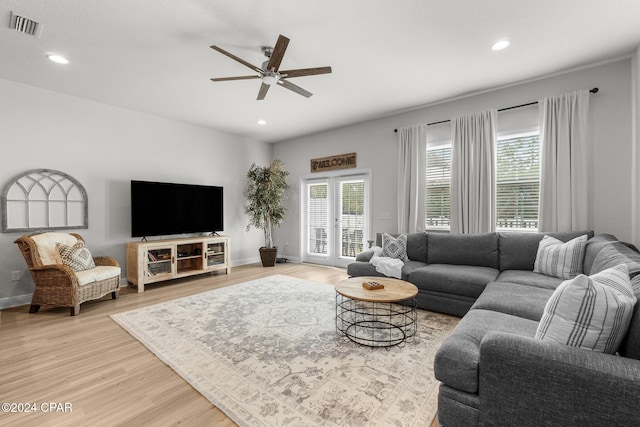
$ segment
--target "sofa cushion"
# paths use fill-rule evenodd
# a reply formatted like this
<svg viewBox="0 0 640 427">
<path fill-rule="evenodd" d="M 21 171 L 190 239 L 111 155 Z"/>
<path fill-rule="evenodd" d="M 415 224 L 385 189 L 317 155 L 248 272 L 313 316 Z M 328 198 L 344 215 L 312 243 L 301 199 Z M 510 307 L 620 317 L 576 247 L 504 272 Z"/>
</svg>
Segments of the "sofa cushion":
<svg viewBox="0 0 640 427">
<path fill-rule="evenodd" d="M 350 263 L 347 267 L 347 273 L 350 277 L 369 276 L 383 276 L 383 274 L 377 272 L 374 266 L 367 261 L 357 261 Z"/>
<path fill-rule="evenodd" d="M 563 279 L 572 279 L 583 272 L 584 253 L 587 240 L 587 235 L 583 235 L 567 242 L 563 242 L 550 236 L 544 236 L 539 245 L 533 271 Z"/>
<path fill-rule="evenodd" d="M 483 292 L 470 309 L 479 309 L 495 311 L 536 321 L 539 321 L 542 316 L 546 304 L 552 295 L 554 290 L 514 283 L 496 281 L 488 284 Z"/>
<path fill-rule="evenodd" d="M 426 263 L 427 261 L 427 241 L 428 235 L 422 231 L 418 233 L 413 233 L 407 234 L 407 255 L 410 260 L 418 261 Z"/>
<path fill-rule="evenodd" d="M 517 270 L 507 270 L 501 272 L 496 281 L 501 282 L 509 282 L 514 283 L 547 289 L 554 290 L 564 281 L 558 278 L 531 271 Z"/>
<path fill-rule="evenodd" d="M 598 234 L 589 239 L 586 246 L 585 251 L 585 256 L 583 264 L 583 268 L 584 274 L 590 275 L 596 273 L 596 272 L 592 270 L 593 263 L 600 250 L 611 243 L 617 241 L 616 237 L 610 234 Z"/>
<path fill-rule="evenodd" d="M 427 264 L 423 262 L 417 261 L 410 261 L 412 260 L 405 262 L 402 268 L 402 279 L 407 281 L 411 281 L 411 273 L 415 270 L 426 266 Z"/>
<path fill-rule="evenodd" d="M 569 232 L 532 233 L 524 232 L 499 232 L 499 258 L 500 270 L 524 270 L 533 271 L 539 243 L 545 235 L 553 237 L 564 242 L 566 242 L 580 236 L 586 234 L 590 237 L 593 236 L 593 231 L 573 231 Z"/>
<path fill-rule="evenodd" d="M 495 279 L 499 273 L 498 270 L 488 267 L 464 265 L 436 264 L 428 264 L 427 266 L 413 270 L 410 275 L 411 282 L 420 289 L 440 292 L 446 294 L 451 294 L 476 298 L 481 294 L 487 284 Z"/>
<path fill-rule="evenodd" d="M 622 356 L 640 360 L 640 302 L 636 302 L 630 324 L 626 336 L 623 341 L 619 350 L 619 354 Z M 631 282 L 635 297 L 640 301 L 640 275 L 636 275 Z"/>
<path fill-rule="evenodd" d="M 367 264 L 374 255 L 374 250 L 370 248 L 370 249 L 365 250 L 357 254 L 355 260 L 357 262 L 367 262 Z"/>
<path fill-rule="evenodd" d="M 382 256 L 397 259 L 399 259 L 404 262 L 408 260 L 407 253 L 407 238 L 406 234 L 400 234 L 397 238 L 390 235 L 384 232 L 382 240 Z"/>
<path fill-rule="evenodd" d="M 640 273 L 640 254 L 637 252 L 631 249 L 622 242 L 616 241 L 617 242 L 612 242 L 605 246 L 599 251 L 594 260 L 590 270 L 593 275 L 620 264 L 626 264 L 631 279 Z"/>
<path fill-rule="evenodd" d="M 612 354 L 616 352 L 627 331 L 637 299 L 632 290 L 626 265 L 622 264 L 591 276 L 580 275 L 573 279 L 563 282 L 553 294 L 547 303 L 535 336 L 538 339 L 551 341 L 579 348 Z"/>
<path fill-rule="evenodd" d="M 430 264 L 448 264 L 490 267 L 494 269 L 499 269 L 498 250 L 498 235 L 495 233 L 473 234 L 462 234 L 458 235 L 430 233 L 427 240 L 427 262 Z"/>
<path fill-rule="evenodd" d="M 480 344 L 485 335 L 489 332 L 494 331 L 512 333 L 530 337 L 534 337 L 538 322 L 498 312 L 479 309 L 475 309 L 468 312 L 441 346 L 435 355 L 434 366 L 435 378 L 451 387 L 471 393 L 478 393 L 478 368 L 480 353 Z"/>
</svg>

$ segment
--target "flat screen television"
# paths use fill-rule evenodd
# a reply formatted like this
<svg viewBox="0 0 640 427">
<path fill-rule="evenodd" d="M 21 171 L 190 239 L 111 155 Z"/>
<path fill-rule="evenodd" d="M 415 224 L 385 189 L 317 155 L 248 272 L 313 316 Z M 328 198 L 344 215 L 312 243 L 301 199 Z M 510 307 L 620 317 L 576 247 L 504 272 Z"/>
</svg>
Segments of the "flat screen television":
<svg viewBox="0 0 640 427">
<path fill-rule="evenodd" d="M 132 237 L 141 237 L 190 233 L 215 232 L 223 230 L 223 187 L 146 181 L 131 180 L 131 217 Z"/>
</svg>

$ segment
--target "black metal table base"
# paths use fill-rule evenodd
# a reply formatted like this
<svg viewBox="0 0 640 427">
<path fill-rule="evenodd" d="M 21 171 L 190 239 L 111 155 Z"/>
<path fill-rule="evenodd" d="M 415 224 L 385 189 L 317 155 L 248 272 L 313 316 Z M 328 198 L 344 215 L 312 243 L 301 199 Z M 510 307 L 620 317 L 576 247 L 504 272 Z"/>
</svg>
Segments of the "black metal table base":
<svg viewBox="0 0 640 427">
<path fill-rule="evenodd" d="M 336 293 L 336 331 L 338 335 L 343 336 L 358 344 L 374 347 L 391 347 L 405 342 L 416 335 L 417 327 L 417 299 L 413 298 L 397 303 L 370 302 L 351 299 Z"/>
</svg>

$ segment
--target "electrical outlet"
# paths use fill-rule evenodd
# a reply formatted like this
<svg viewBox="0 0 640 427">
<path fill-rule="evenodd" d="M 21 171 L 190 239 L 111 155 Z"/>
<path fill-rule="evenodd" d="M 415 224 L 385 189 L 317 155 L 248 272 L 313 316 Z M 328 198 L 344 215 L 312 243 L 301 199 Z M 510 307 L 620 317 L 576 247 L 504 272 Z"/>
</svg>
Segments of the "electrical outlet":
<svg viewBox="0 0 640 427">
<path fill-rule="evenodd" d="M 21 272 L 19 271 L 12 271 L 11 276 L 11 280 L 14 281 L 19 281 L 21 276 Z"/>
</svg>

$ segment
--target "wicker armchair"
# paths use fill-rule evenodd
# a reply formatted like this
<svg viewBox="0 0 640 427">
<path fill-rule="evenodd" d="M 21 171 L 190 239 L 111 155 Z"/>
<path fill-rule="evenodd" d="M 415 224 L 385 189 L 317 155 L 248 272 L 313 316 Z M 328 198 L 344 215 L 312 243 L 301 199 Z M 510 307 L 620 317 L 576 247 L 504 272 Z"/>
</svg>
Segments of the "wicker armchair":
<svg viewBox="0 0 640 427">
<path fill-rule="evenodd" d="M 113 300 L 118 298 L 120 286 L 120 275 L 121 271 L 118 263 L 114 258 L 104 256 L 93 258 L 96 267 L 88 270 L 77 272 L 67 265 L 63 264 L 55 249 L 56 242 L 72 244 L 78 241 L 84 241 L 80 235 L 73 233 L 62 233 L 51 232 L 20 237 L 15 242 L 18 246 L 28 266 L 35 284 L 35 288 L 29 312 L 36 313 L 41 306 L 58 307 L 62 306 L 69 307 L 71 316 L 79 314 L 81 302 L 100 298 L 111 292 Z"/>
</svg>

